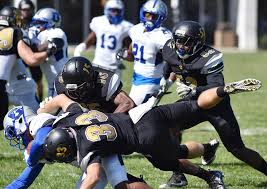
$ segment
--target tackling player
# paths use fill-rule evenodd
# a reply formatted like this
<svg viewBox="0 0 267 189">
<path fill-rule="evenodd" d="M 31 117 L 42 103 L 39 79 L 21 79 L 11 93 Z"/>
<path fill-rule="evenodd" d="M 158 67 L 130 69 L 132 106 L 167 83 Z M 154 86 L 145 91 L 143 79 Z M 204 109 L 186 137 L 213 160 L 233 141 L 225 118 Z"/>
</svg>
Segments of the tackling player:
<svg viewBox="0 0 267 189">
<path fill-rule="evenodd" d="M 19 58 L 23 59 L 24 62 L 30 65 L 34 65 L 39 64 L 45 60 L 49 56 L 56 52 L 56 45 L 49 41 L 50 47 L 46 51 L 35 53 L 31 50 L 30 46 L 24 41 L 24 37 L 22 31 L 17 26 L 21 27 L 21 18 L 20 13 L 17 8 L 11 7 L 4 7 L 0 12 L 0 59 L 1 63 L 0 74 L 0 122 L 2 123 L 5 115 L 8 110 L 8 99 L 5 86 L 7 81 L 10 79 L 11 73 L 14 66 Z M 1 124 L 0 129 L 3 128 Z"/>
<path fill-rule="evenodd" d="M 44 104 L 38 111 L 39 113 L 46 112 L 53 112 L 60 108 L 66 113 L 55 121 L 53 127 L 60 127 L 50 132 L 45 142 L 44 147 L 48 159 L 60 162 L 68 162 L 77 159 L 82 170 L 88 170 L 88 173 L 81 187 L 84 188 L 91 188 L 96 183 L 89 179 L 97 177 L 100 173 L 99 161 L 98 159 L 112 153 L 127 154 L 134 152 L 143 153 L 146 157 L 154 166 L 163 170 L 180 170 L 186 173 L 197 176 L 205 180 L 209 183 L 211 188 L 224 188 L 221 172 L 215 171 L 206 171 L 192 164 L 185 160 L 179 162 L 178 158 L 185 158 L 191 155 L 191 147 L 197 146 L 185 146 L 183 145 L 178 148 L 171 140 L 169 134 L 170 127 L 176 127 L 178 120 L 189 119 L 191 115 L 183 112 L 187 112 L 195 113 L 199 111 L 199 108 L 209 108 L 216 105 L 222 98 L 217 95 L 218 87 L 204 92 L 197 101 L 187 101 L 161 106 L 154 108 L 148 112 L 134 126 L 130 117 L 125 114 L 109 114 L 100 112 L 96 110 L 82 111 L 81 107 L 64 95 L 59 95 Z M 218 88 L 224 92 L 224 96 L 228 94 L 225 89 L 227 87 L 220 87 Z M 64 148 L 64 152 L 58 154 L 58 148 Z M 89 171 L 93 169 L 95 172 Z M 76 147 L 76 140 L 78 145 Z"/>
<path fill-rule="evenodd" d="M 134 25 L 124 19 L 124 3 L 120 0 L 108 0 L 105 5 L 104 10 L 104 15 L 93 18 L 90 24 L 90 29 L 92 30 L 85 41 L 81 43 L 76 47 L 74 52 L 74 56 L 81 56 L 81 53 L 87 49 L 91 46 L 96 42 L 95 54 L 92 62 L 94 66 L 98 66 L 110 71 L 117 72 L 121 78 L 121 62 L 116 59 L 116 52 L 124 46 L 129 46 L 129 40 L 128 33 L 129 29 Z"/>
<path fill-rule="evenodd" d="M 180 101 L 185 101 L 197 99 L 200 94 L 208 89 L 224 85 L 224 77 L 222 72 L 224 67 L 223 60 L 223 54 L 217 50 L 205 44 L 205 32 L 203 28 L 199 23 L 192 21 L 182 21 L 175 26 L 173 30 L 173 38 L 166 42 L 163 49 L 163 58 L 167 63 L 164 69 L 164 76 L 166 80 L 171 72 L 176 72 L 178 81 L 177 84 L 177 95 L 183 99 Z M 230 98 L 227 94 L 224 99 L 214 107 L 207 111 L 200 111 L 192 116 L 190 120 L 180 121 L 183 126 L 181 129 L 186 129 L 194 126 L 203 121 L 209 121 L 214 126 L 220 137 L 222 142 L 228 151 L 232 153 L 235 157 L 251 166 L 255 169 L 267 175 L 267 162 L 256 152 L 246 147 L 241 138 L 239 126 L 232 109 L 230 102 Z M 207 164 L 206 160 L 210 155 L 209 151 L 206 151 L 203 157 L 203 164 Z M 253 81 L 245 80 L 240 83 L 234 84 L 237 86 L 243 83 L 250 83 Z M 218 96 L 221 96 L 222 91 L 218 90 Z"/>
</svg>

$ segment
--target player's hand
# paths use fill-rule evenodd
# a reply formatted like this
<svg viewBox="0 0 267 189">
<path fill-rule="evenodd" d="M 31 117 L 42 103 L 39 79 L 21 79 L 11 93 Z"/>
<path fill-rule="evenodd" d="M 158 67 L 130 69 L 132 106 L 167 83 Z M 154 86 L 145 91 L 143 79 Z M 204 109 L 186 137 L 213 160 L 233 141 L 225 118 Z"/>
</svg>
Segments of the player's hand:
<svg viewBox="0 0 267 189">
<path fill-rule="evenodd" d="M 40 108 L 44 108 L 46 103 L 52 99 L 54 97 L 48 96 L 50 97 L 47 97 L 39 104 Z"/>
<path fill-rule="evenodd" d="M 188 86 L 181 82 L 176 82 L 177 86 L 177 87 L 176 91 L 178 96 L 181 98 L 185 98 L 191 95 L 194 95 L 196 92 L 195 88 L 194 88 L 190 86 Z"/>
<path fill-rule="evenodd" d="M 121 50 L 120 48 L 116 54 L 116 59 L 119 60 L 123 60 L 127 58 L 128 56 L 128 49 L 126 48 L 122 48 Z"/>
<path fill-rule="evenodd" d="M 86 44 L 84 43 L 80 43 L 80 44 L 76 46 L 74 52 L 74 56 L 81 56 L 81 53 L 86 50 Z"/>
<path fill-rule="evenodd" d="M 60 50 L 63 48 L 64 44 L 64 40 L 61 38 L 53 38 L 48 40 L 48 45 L 47 50 L 48 56 L 54 55 L 55 54 Z"/>
<path fill-rule="evenodd" d="M 168 90 L 173 83 L 173 81 L 169 79 L 167 81 L 163 76 L 160 81 L 160 88 L 165 92 Z"/>
</svg>

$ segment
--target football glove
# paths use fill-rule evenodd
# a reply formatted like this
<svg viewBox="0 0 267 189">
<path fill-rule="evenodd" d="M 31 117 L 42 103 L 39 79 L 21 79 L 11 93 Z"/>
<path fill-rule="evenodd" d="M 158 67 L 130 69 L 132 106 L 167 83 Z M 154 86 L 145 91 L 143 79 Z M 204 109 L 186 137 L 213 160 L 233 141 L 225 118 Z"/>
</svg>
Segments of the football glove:
<svg viewBox="0 0 267 189">
<path fill-rule="evenodd" d="M 160 88 L 165 92 L 170 88 L 173 83 L 173 81 L 169 79 L 167 81 L 163 76 L 160 81 Z"/>
<path fill-rule="evenodd" d="M 121 50 L 120 48 L 116 54 L 116 59 L 118 60 L 122 60 L 127 58 L 128 56 L 128 49 L 126 48 L 122 48 Z"/>
<path fill-rule="evenodd" d="M 190 86 L 188 86 L 181 82 L 176 82 L 177 86 L 177 87 L 176 91 L 178 96 L 181 98 L 185 98 L 189 96 L 192 96 L 196 94 L 196 89 Z"/>
<path fill-rule="evenodd" d="M 60 49 L 61 51 L 64 45 L 64 40 L 61 38 L 51 38 L 53 39 L 49 39 L 48 42 L 47 52 L 48 56 L 49 56 L 56 54 Z"/>
<path fill-rule="evenodd" d="M 81 56 L 81 53 L 86 50 L 86 44 L 84 43 L 80 43 L 79 45 L 75 47 L 74 54 L 74 56 Z"/>
</svg>

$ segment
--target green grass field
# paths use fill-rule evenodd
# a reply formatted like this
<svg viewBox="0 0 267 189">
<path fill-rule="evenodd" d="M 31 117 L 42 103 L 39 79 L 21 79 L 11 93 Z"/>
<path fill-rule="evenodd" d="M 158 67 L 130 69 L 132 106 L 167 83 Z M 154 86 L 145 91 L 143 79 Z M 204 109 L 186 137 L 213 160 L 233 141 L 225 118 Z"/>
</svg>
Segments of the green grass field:
<svg viewBox="0 0 267 189">
<path fill-rule="evenodd" d="M 226 53 L 224 57 L 225 67 L 224 72 L 226 82 L 229 82 L 249 77 L 253 77 L 261 80 L 263 84 L 262 89 L 255 92 L 243 94 L 239 94 L 232 96 L 232 105 L 236 116 L 240 124 L 241 130 L 245 144 L 249 147 L 256 150 L 267 160 L 267 125 L 267 118 L 266 114 L 267 110 L 267 92 L 266 88 L 267 82 L 267 52 L 260 52 L 258 53 Z M 224 179 L 227 188 L 238 189 L 244 189 L 267 188 L 267 181 L 265 176 L 235 158 L 221 145 L 217 153 L 217 157 L 213 164 L 204 168 L 222 170 L 225 176 Z M 47 165 L 34 183 L 30 188 L 35 189 L 70 189 L 75 187 L 75 184 L 80 175 L 80 169 L 64 164 L 55 164 L 53 165 Z M 2 188 L 18 176 L 25 166 L 23 159 L 22 152 L 16 150 L 10 147 L 3 137 L 3 132 L 0 133 L 0 188 Z M 126 166 L 130 173 L 138 176 L 142 174 L 147 182 L 155 189 L 162 183 L 166 181 L 172 172 L 164 172 L 152 167 L 150 163 L 141 156 L 135 154 L 124 158 Z M 209 123 L 203 123 L 185 132 L 183 141 L 193 140 L 201 142 L 205 142 L 212 138 L 218 138 L 217 134 Z M 126 68 L 123 74 L 124 88 L 128 93 L 131 85 L 132 64 L 125 62 Z M 207 184 L 203 181 L 197 178 L 191 176 L 187 176 L 189 184 L 186 188 L 193 189 L 208 188 Z M 176 97 L 174 85 L 171 89 L 172 93 L 165 95 L 160 103 L 167 103 L 175 101 Z M 194 159 L 193 162 L 200 164 L 200 159 Z"/>
</svg>

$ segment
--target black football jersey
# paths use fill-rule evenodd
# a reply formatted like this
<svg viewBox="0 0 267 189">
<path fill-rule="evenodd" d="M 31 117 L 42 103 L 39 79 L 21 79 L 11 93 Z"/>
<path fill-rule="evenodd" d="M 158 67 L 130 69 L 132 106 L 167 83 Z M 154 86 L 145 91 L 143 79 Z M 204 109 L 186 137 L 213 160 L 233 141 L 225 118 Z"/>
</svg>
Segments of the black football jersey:
<svg viewBox="0 0 267 189">
<path fill-rule="evenodd" d="M 72 103 L 67 109 L 66 113 L 62 114 L 53 124 L 54 127 L 70 127 L 75 133 L 78 147 L 78 161 L 80 166 L 86 164 L 86 166 L 93 161 L 95 157 L 104 156 L 116 153 L 125 154 L 129 154 L 135 151 L 138 143 L 135 126 L 128 115 L 121 113 L 115 114 L 111 114 L 103 113 L 97 110 L 90 110 L 87 112 L 83 112 L 82 108 L 76 103 Z"/>
<path fill-rule="evenodd" d="M 23 39 L 23 35 L 22 31 L 18 28 L 14 28 L 8 27 L 9 28 L 4 28 L 0 29 L 0 55 L 9 55 L 14 54 L 18 55 L 17 49 L 17 45 L 20 40 Z"/>
<path fill-rule="evenodd" d="M 113 72 L 98 67 L 94 67 L 94 68 L 97 72 L 98 76 L 97 84 L 95 90 L 95 98 L 85 99 L 79 102 L 82 106 L 89 109 L 93 109 L 105 112 L 114 112 L 117 106 L 117 105 L 114 104 L 114 99 L 117 95 L 121 91 L 122 85 L 121 81 L 116 76 Z M 62 75 L 58 75 L 55 80 L 55 87 L 57 94 L 64 94 L 68 96 L 70 98 L 75 101 L 77 101 L 78 100 L 74 99 L 66 93 L 65 85 L 63 84 L 63 80 L 61 76 Z"/>
<path fill-rule="evenodd" d="M 163 58 L 166 62 L 164 69 L 164 78 L 168 78 L 170 73 L 173 72 L 177 74 L 177 79 L 178 79 L 188 85 L 192 85 L 196 87 L 196 94 L 198 95 L 205 90 L 213 87 L 220 86 L 224 85 L 224 78 L 222 73 L 224 66 L 222 57 L 222 53 L 215 49 L 209 46 L 205 45 L 197 52 L 192 56 L 186 59 L 182 59 L 177 55 L 173 40 L 168 40 L 163 48 Z"/>
</svg>

